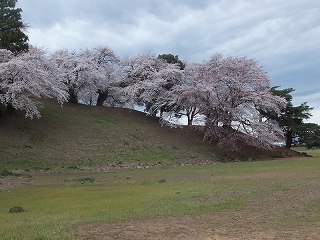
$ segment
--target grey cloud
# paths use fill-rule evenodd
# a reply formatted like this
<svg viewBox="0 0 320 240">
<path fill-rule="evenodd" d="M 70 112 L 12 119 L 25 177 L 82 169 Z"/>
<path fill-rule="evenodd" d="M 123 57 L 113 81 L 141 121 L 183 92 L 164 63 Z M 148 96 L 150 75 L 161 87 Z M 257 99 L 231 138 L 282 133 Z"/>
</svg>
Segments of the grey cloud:
<svg viewBox="0 0 320 240">
<path fill-rule="evenodd" d="M 23 19 L 33 27 L 29 31 L 30 43 L 46 47 L 51 50 L 62 48 L 76 49 L 101 45 L 107 45 L 121 56 L 133 55 L 145 52 L 178 54 L 180 58 L 200 62 L 206 59 L 216 52 L 220 52 L 226 55 L 246 56 L 257 59 L 261 64 L 265 65 L 273 80 L 273 85 L 296 88 L 296 95 L 300 100 L 303 95 L 307 98 L 307 94 L 316 93 L 320 88 L 320 47 L 319 43 L 320 35 L 320 5 L 318 0 L 189 0 L 90 0 L 19 0 L 19 5 L 23 10 Z M 312 101 L 319 106 L 320 102 Z"/>
</svg>

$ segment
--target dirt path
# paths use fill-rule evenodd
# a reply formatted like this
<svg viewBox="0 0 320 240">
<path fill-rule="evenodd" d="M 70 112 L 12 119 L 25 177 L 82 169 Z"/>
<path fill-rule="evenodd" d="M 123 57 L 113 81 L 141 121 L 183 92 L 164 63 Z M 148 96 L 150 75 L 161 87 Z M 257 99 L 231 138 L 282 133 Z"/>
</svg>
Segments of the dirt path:
<svg viewBox="0 0 320 240">
<path fill-rule="evenodd" d="M 262 220 L 261 217 L 254 214 L 226 213 L 193 217 L 163 218 L 142 221 L 130 221 L 110 224 L 78 226 L 75 230 L 79 235 L 80 239 L 95 240 L 113 240 L 117 239 L 134 240 L 150 239 L 157 240 L 167 240 L 171 239 L 178 240 L 178 239 L 189 240 L 197 239 L 202 240 L 220 240 L 249 239 L 282 239 L 299 239 L 309 240 L 320 239 L 320 223 L 316 224 L 304 224 L 299 226 L 282 229 L 280 225 L 271 227 L 272 224 Z"/>
<path fill-rule="evenodd" d="M 268 196 L 250 203 L 246 210 L 242 211 L 226 212 L 222 212 L 210 215 L 179 217 L 158 218 L 147 220 L 130 221 L 108 224 L 99 224 L 78 226 L 73 229 L 79 237 L 79 239 L 94 240 L 114 240 L 118 239 L 129 240 L 146 240 L 150 239 L 155 240 L 191 240 L 195 239 L 202 240 L 223 240 L 248 239 L 283 240 L 287 239 L 294 240 L 313 240 L 320 239 L 320 229 L 319 212 L 306 209 L 306 202 L 311 202 L 320 199 L 320 187 L 317 181 L 313 181 L 309 186 L 284 193 L 276 192 Z"/>
</svg>

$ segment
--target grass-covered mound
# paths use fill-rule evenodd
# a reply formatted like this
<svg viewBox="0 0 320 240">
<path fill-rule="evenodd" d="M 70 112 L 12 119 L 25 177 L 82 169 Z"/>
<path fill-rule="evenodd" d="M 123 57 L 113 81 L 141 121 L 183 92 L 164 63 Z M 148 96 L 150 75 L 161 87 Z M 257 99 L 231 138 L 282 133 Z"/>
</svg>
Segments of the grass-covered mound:
<svg viewBox="0 0 320 240">
<path fill-rule="evenodd" d="M 63 109 L 56 103 L 47 102 L 41 113 L 42 117 L 38 119 L 26 119 L 23 113 L 19 113 L 15 116 L 0 116 L 0 154 L 1 158 L 0 169 L 25 168 L 23 169 L 38 168 L 70 167 L 89 166 L 124 167 L 133 167 L 147 165 L 176 165 L 190 163 L 206 163 L 227 160 L 265 158 L 295 155 L 296 153 L 292 151 L 275 150 L 269 151 L 262 151 L 252 148 L 243 147 L 237 153 L 219 152 L 214 145 L 204 141 L 202 133 L 194 129 L 186 128 L 171 128 L 160 124 L 157 119 L 147 116 L 143 113 L 128 109 L 97 107 L 64 103 Z"/>
<path fill-rule="evenodd" d="M 0 116 L 0 145 L 1 165 L 16 167 L 52 167 L 63 164 L 67 167 L 73 166 L 120 165 L 138 164 L 142 165 L 190 163 L 213 161 L 219 160 L 211 144 L 204 143 L 201 135 L 190 129 L 172 128 L 161 125 L 156 119 L 147 116 L 143 113 L 128 109 L 97 107 L 82 105 L 64 104 L 62 109 L 58 104 L 48 102 L 42 112 L 41 119 L 26 119 L 22 113 L 17 113 L 17 116 Z"/>
</svg>

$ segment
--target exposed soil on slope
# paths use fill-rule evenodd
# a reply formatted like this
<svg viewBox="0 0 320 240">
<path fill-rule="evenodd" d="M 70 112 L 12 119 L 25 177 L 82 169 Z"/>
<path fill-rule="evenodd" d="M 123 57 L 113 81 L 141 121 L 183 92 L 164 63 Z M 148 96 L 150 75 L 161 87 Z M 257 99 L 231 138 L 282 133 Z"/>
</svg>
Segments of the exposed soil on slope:
<svg viewBox="0 0 320 240">
<path fill-rule="evenodd" d="M 224 151 L 222 154 L 220 151 L 220 154 L 224 160 L 225 161 L 231 161 L 238 160 L 240 161 L 266 159 L 282 158 L 295 157 L 309 157 L 306 153 L 302 152 L 298 152 L 284 147 L 275 147 L 271 149 L 259 149 L 252 147 L 248 146 L 244 146 L 238 151 L 232 152 Z M 217 149 L 217 152 L 219 152 L 219 149 Z"/>
</svg>

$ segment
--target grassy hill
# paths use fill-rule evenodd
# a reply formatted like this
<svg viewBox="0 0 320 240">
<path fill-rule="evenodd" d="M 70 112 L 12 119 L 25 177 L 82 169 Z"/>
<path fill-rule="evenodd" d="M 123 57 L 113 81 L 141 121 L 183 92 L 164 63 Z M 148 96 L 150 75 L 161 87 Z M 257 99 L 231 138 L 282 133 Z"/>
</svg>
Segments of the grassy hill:
<svg viewBox="0 0 320 240">
<path fill-rule="evenodd" d="M 248 239 L 273 239 L 278 235 L 282 239 L 316 239 L 320 233 L 319 223 L 320 219 L 320 154 L 319 150 L 309 151 L 313 158 L 294 158 L 269 161 L 237 162 L 199 166 L 174 167 L 169 165 L 220 160 L 214 147 L 202 141 L 202 136 L 189 129 L 174 129 L 160 125 L 158 121 L 139 112 L 126 109 L 103 108 L 66 104 L 62 107 L 52 103 L 47 103 L 40 119 L 26 120 L 21 112 L 16 116 L 5 116 L 0 118 L 0 239 L 74 240 L 79 239 L 175 239 L 179 236 L 191 236 L 185 239 L 208 239 L 213 236 L 220 236 L 224 239 L 238 239 L 244 236 Z M 125 169 L 123 168 L 147 165 L 166 165 L 161 168 Z M 19 207 L 25 211 L 14 214 L 10 211 L 14 207 Z M 255 151 L 249 148 L 246 154 L 256 155 Z M 123 167 L 120 169 L 104 169 L 109 167 Z M 272 151 L 269 156 L 278 152 Z"/>
<path fill-rule="evenodd" d="M 124 166 L 132 164 L 143 165 L 189 163 L 209 161 L 218 161 L 213 146 L 203 142 L 202 136 L 189 129 L 172 128 L 162 125 L 155 119 L 147 116 L 143 113 L 127 109 L 94 107 L 82 105 L 64 104 L 62 109 L 57 103 L 47 102 L 41 113 L 42 118 L 30 120 L 24 117 L 23 113 L 19 113 L 15 116 L 4 116 L 0 118 L 0 151 L 1 161 L 0 168 L 45 168 L 64 165 L 64 167 L 118 165 Z"/>
</svg>

